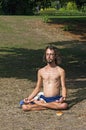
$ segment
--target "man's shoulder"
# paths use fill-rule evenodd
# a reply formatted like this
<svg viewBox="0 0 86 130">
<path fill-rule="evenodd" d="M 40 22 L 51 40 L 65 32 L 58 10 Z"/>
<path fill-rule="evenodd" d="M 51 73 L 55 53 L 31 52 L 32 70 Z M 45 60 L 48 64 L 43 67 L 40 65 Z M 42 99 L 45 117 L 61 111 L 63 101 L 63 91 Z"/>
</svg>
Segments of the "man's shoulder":
<svg viewBox="0 0 86 130">
<path fill-rule="evenodd" d="M 39 73 L 43 71 L 44 71 L 45 67 L 43 67 L 38 70 Z"/>
<path fill-rule="evenodd" d="M 58 70 L 60 73 L 64 73 L 65 71 L 62 67 L 58 66 L 57 65 Z"/>
</svg>

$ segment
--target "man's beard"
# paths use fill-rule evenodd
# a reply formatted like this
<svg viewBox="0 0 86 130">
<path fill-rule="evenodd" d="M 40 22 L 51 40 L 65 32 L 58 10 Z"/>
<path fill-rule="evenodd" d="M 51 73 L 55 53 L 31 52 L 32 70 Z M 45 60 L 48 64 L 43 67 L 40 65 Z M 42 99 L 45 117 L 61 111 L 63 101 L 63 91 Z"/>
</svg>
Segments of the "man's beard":
<svg viewBox="0 0 86 130">
<path fill-rule="evenodd" d="M 47 60 L 47 63 L 50 64 L 54 62 L 54 60 Z"/>
</svg>

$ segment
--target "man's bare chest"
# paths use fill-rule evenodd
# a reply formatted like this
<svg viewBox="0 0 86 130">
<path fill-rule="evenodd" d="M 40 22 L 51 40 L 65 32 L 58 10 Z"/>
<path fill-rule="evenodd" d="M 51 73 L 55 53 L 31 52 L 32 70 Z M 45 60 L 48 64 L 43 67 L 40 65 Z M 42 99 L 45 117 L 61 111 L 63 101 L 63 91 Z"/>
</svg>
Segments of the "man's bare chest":
<svg viewBox="0 0 86 130">
<path fill-rule="evenodd" d="M 59 73 L 55 71 L 47 71 L 43 73 L 42 72 L 42 76 L 43 80 L 58 80 L 59 78 Z"/>
</svg>

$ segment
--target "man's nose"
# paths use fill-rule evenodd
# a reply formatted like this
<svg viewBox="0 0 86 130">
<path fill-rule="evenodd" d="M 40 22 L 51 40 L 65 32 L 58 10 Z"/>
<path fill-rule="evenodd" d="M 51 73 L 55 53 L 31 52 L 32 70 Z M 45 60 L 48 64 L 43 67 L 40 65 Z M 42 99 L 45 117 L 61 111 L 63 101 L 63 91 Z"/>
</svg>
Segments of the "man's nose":
<svg viewBox="0 0 86 130">
<path fill-rule="evenodd" d="M 51 55 L 49 53 L 48 57 L 50 58 Z"/>
</svg>

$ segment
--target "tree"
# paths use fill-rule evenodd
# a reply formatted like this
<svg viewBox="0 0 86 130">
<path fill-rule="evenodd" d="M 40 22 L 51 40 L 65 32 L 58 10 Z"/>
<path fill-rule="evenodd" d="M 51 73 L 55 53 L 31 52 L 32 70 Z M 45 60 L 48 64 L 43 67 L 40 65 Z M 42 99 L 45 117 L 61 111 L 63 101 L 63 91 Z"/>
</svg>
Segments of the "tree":
<svg viewBox="0 0 86 130">
<path fill-rule="evenodd" d="M 85 3 L 86 5 L 86 0 L 75 0 L 75 1 L 79 10 L 80 9 L 82 8 L 82 5 L 83 7 Z"/>
<path fill-rule="evenodd" d="M 76 2 L 78 8 L 81 8 L 84 4 L 85 2 L 86 4 L 86 0 L 4 0 L 0 0 L 0 9 L 1 13 L 3 11 L 4 14 L 9 14 L 13 15 L 17 14 L 21 15 L 19 14 L 23 15 L 21 14 L 25 15 L 23 14 L 27 15 L 28 14 L 33 14 L 34 13 L 34 9 L 38 6 L 42 7 L 43 9 L 48 7 L 51 6 L 51 2 L 58 1 L 60 1 L 61 6 L 63 7 L 64 6 L 70 1 L 74 2 L 75 1 L 75 4 Z"/>
<path fill-rule="evenodd" d="M 4 13 L 5 14 L 9 14 L 13 15 L 18 14 L 33 14 L 33 8 L 34 0 L 1 0 L 1 3 L 2 9 Z"/>
<path fill-rule="evenodd" d="M 86 2 L 86 0 L 59 0 L 63 6 L 65 3 L 71 2 L 75 2 L 78 8 L 81 8 Z"/>
</svg>

